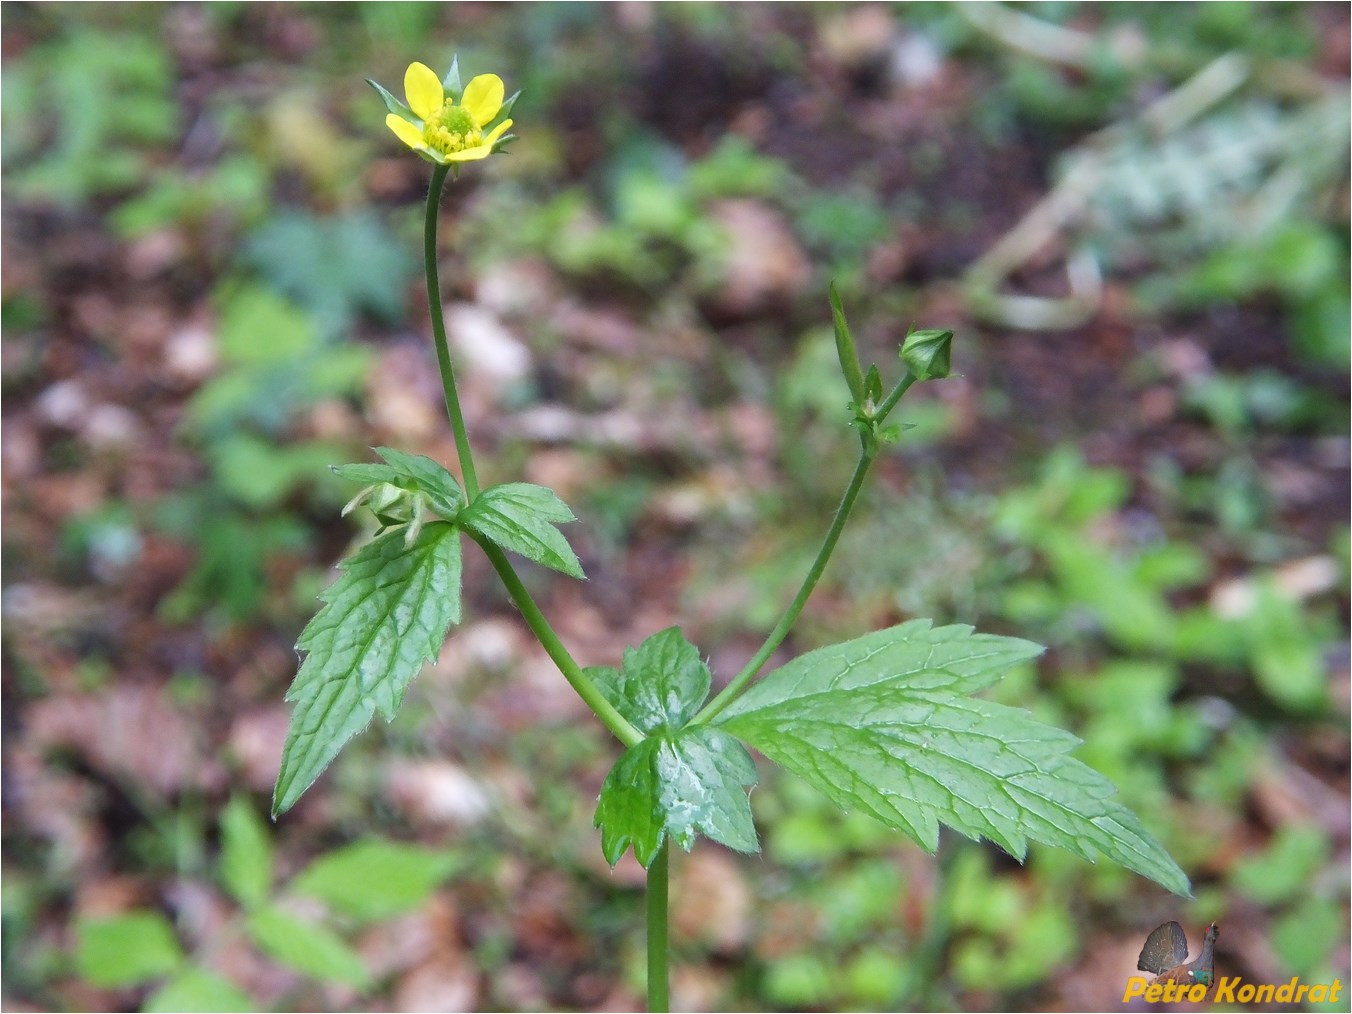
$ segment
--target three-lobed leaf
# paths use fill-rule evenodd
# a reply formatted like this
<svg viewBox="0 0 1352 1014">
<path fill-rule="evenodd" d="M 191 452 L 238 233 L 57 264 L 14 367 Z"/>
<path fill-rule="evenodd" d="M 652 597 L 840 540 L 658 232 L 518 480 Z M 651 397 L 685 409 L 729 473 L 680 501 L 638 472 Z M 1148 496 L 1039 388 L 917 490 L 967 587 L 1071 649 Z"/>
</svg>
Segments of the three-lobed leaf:
<svg viewBox="0 0 1352 1014">
<path fill-rule="evenodd" d="M 614 866 L 631 845 L 640 864 L 647 868 L 667 837 L 689 852 L 698 833 L 744 853 L 759 850 L 746 789 L 758 781 L 754 763 L 744 747 L 731 736 L 706 726 L 686 726 L 708 694 L 712 676 L 696 649 L 675 626 L 648 637 L 638 648 L 626 648 L 620 669 L 597 667 L 587 670 L 601 692 L 625 719 L 648 737 L 625 752 L 612 768 L 603 786 L 593 823 L 602 829 L 602 848 L 607 861 Z"/>
<path fill-rule="evenodd" d="M 581 565 L 565 538 L 554 525 L 576 520 L 571 510 L 552 490 L 530 483 L 511 483 L 491 487 L 483 491 L 456 519 L 466 530 L 542 565 L 580 579 L 585 577 Z"/>
<path fill-rule="evenodd" d="M 933 628 L 928 620 L 918 620 L 809 653 L 771 672 L 713 721 L 812 784 L 844 808 L 858 807 L 934 852 L 941 822 L 971 837 L 988 837 L 1022 860 L 1030 839 L 1065 848 L 1092 863 L 1101 854 L 1183 896 L 1190 892 L 1186 875 L 1132 814 L 1115 799 L 1116 790 L 1108 780 L 1069 755 L 1080 741 L 1070 733 L 1038 723 L 1025 712 L 969 697 L 997 681 L 1008 667 L 1041 653 L 1040 646 L 1014 638 L 976 634 L 963 625 Z"/>
<path fill-rule="evenodd" d="M 274 817 L 291 807 L 351 738 L 366 727 L 377 709 L 387 721 L 394 717 L 408 685 L 426 662 L 436 659 L 450 625 L 460 619 L 461 549 L 457 527 L 443 521 L 427 524 L 409 546 L 398 531 L 378 537 L 340 565 L 344 573 L 322 594 L 325 604 L 303 631 L 296 647 L 308 653 L 286 697 L 295 703 L 273 799 Z"/>
<path fill-rule="evenodd" d="M 709 692 L 712 676 L 695 646 L 686 639 L 679 627 L 671 627 L 648 637 L 637 649 L 630 647 L 625 649 L 621 668 L 594 667 L 587 670 L 601 693 L 638 731 L 648 734 L 660 729 L 679 730 L 692 718 Z"/>
<path fill-rule="evenodd" d="M 593 823 L 602 829 L 602 851 L 609 863 L 615 866 L 631 844 L 638 862 L 647 869 L 667 837 L 689 852 L 698 833 L 738 851 L 750 853 L 759 850 L 747 789 L 758 782 L 754 761 L 735 737 L 709 726 L 693 726 L 676 732 L 650 736 L 626 751 L 612 769 L 603 786 Z"/>
</svg>

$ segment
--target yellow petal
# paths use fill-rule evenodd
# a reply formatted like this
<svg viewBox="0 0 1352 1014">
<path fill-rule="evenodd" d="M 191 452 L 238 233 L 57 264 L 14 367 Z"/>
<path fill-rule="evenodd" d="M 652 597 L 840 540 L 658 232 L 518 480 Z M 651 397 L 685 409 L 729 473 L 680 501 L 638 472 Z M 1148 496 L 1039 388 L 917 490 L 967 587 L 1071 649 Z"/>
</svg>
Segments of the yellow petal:
<svg viewBox="0 0 1352 1014">
<path fill-rule="evenodd" d="M 389 113 L 386 119 L 387 125 L 403 143 L 412 148 L 417 149 L 424 146 L 422 132 L 414 125 L 394 113 Z"/>
<path fill-rule="evenodd" d="M 441 110 L 444 102 L 444 91 L 440 80 L 430 68 L 420 62 L 413 62 L 407 69 L 404 80 L 405 94 L 409 107 L 418 117 L 427 120 Z"/>
<path fill-rule="evenodd" d="M 444 157 L 447 162 L 462 162 L 486 159 L 492 152 L 491 146 L 481 145 L 448 154 Z"/>
<path fill-rule="evenodd" d="M 484 139 L 482 143 L 491 149 L 498 139 L 511 127 L 513 120 L 508 118 L 495 127 Z"/>
<path fill-rule="evenodd" d="M 474 77 L 467 85 L 462 96 L 461 105 L 474 119 L 478 125 L 484 125 L 491 121 L 501 108 L 505 92 L 503 81 L 496 74 L 485 74 Z"/>
</svg>

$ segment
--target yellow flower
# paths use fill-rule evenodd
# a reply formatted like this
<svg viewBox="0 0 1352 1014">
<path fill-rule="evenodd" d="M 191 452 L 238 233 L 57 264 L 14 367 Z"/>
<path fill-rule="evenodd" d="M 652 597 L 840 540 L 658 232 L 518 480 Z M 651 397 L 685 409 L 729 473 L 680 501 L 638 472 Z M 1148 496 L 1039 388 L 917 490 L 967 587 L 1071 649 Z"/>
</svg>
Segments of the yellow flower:
<svg viewBox="0 0 1352 1014">
<path fill-rule="evenodd" d="M 498 149 L 513 121 L 507 117 L 494 125 L 493 120 L 508 113 L 516 96 L 504 103 L 504 84 L 496 74 L 476 75 L 458 96 L 458 69 L 454 63 L 445 85 L 430 68 L 415 61 L 407 69 L 404 80 L 406 106 L 374 82 L 370 82 L 382 96 L 389 110 L 386 123 L 399 139 L 423 157 L 438 164 L 457 163 L 483 159 Z"/>
</svg>

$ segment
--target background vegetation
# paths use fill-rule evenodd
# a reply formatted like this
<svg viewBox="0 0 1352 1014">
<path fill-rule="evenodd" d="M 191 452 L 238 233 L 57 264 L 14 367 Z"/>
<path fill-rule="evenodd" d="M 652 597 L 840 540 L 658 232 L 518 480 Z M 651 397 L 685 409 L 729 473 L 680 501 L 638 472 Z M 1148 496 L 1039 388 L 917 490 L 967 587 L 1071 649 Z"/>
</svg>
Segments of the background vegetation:
<svg viewBox="0 0 1352 1014">
<path fill-rule="evenodd" d="M 754 792 L 765 855 L 747 860 L 705 843 L 674 861 L 674 1003 L 692 1009 L 1100 1009 L 1117 999 L 1147 932 L 1163 920 L 1221 924 L 1217 970 L 1259 981 L 1348 979 L 1348 13 L 1344 4 L 1030 5 L 1019 14 L 980 5 L 5 4 L 3 8 L 4 997 L 7 1010 L 634 1008 L 642 997 L 641 870 L 605 867 L 590 814 L 616 749 L 529 640 L 480 559 L 467 560 L 467 620 L 391 726 L 377 723 L 278 826 L 263 821 L 284 735 L 295 639 L 345 546 L 366 536 L 337 515 L 348 491 L 326 469 L 383 443 L 453 461 L 417 278 L 425 167 L 389 136 L 367 75 L 396 88 L 410 60 L 498 73 L 522 93 L 512 156 L 466 171 L 445 202 L 443 276 L 472 430 L 494 482 L 525 478 L 558 488 L 584 521 L 570 533 L 591 579 L 585 586 L 530 572 L 544 607 L 584 664 L 615 663 L 624 646 L 679 619 L 725 680 L 748 656 L 802 573 L 844 478 L 848 394 L 834 369 L 825 284 L 837 280 L 856 333 L 882 358 L 914 323 L 956 329 L 955 379 L 920 389 L 901 414 L 911 423 L 792 642 L 794 652 L 918 615 L 1041 640 L 1051 651 L 1001 685 L 999 698 L 1079 732 L 1083 749 L 1192 875 L 1197 899 L 1186 905 L 1131 875 L 1037 847 L 1022 868 L 991 846 L 946 838 L 937 859 L 784 777 Z M 1001 238 L 1088 165 L 1093 183 L 1023 246 Z M 1069 328 L 1046 329 L 1045 301 L 1071 293 Z M 1085 264 L 1102 280 L 1080 304 Z"/>
</svg>

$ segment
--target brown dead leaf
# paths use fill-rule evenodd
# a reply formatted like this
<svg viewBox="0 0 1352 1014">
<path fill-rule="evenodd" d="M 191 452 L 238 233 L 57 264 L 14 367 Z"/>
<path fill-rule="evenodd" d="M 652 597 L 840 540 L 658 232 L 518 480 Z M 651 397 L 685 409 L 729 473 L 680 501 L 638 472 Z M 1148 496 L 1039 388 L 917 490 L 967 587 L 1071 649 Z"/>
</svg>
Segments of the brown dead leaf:
<svg viewBox="0 0 1352 1014">
<path fill-rule="evenodd" d="M 793 300 L 808 282 L 811 270 L 808 260 L 783 218 L 766 205 L 750 200 L 720 201 L 711 211 L 711 216 L 726 232 L 730 243 L 725 280 L 714 298 L 719 308 L 733 315 L 748 315 Z"/>
<path fill-rule="evenodd" d="M 731 953 L 744 949 L 750 934 L 750 917 L 753 898 L 745 877 L 734 856 L 725 849 L 703 844 L 689 855 L 675 857 L 673 877 L 672 931 L 677 939 L 697 941 L 720 953 Z"/>
<path fill-rule="evenodd" d="M 489 798 L 482 785 L 462 767 L 449 761 L 394 758 L 386 765 L 385 784 L 390 801 L 412 819 L 420 823 L 453 827 L 471 826 L 482 820 L 492 809 Z"/>
<path fill-rule="evenodd" d="M 56 749 L 72 750 L 96 770 L 116 780 L 126 779 L 165 798 L 189 786 L 203 788 L 221 783 L 223 774 L 218 763 L 205 757 L 200 735 L 185 716 L 167 703 L 161 690 L 153 687 L 118 686 L 96 694 L 57 694 L 30 704 L 26 717 L 26 743 L 40 754 Z"/>
</svg>

